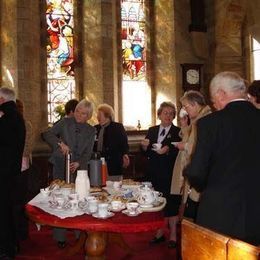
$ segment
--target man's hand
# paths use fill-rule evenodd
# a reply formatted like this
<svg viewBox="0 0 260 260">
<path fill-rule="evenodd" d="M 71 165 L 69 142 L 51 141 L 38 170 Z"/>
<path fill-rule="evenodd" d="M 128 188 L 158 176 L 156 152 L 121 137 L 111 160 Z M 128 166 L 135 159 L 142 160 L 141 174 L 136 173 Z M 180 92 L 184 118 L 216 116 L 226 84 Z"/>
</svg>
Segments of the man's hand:
<svg viewBox="0 0 260 260">
<path fill-rule="evenodd" d="M 69 147 L 65 144 L 63 142 L 59 142 L 58 144 L 63 155 L 65 155 L 69 153 L 70 151 Z"/>
<path fill-rule="evenodd" d="M 76 173 L 74 172 L 78 169 L 76 168 L 79 168 L 79 163 L 77 162 L 73 162 L 71 163 L 70 164 L 70 172 L 72 173 Z"/>
</svg>

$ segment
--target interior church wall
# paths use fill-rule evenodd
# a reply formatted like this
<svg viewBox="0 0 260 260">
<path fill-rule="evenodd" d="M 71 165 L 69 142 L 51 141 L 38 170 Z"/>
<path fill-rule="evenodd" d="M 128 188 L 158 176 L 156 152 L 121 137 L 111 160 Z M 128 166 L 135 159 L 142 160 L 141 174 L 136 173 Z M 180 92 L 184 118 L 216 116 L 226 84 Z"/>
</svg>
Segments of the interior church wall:
<svg viewBox="0 0 260 260">
<path fill-rule="evenodd" d="M 205 1 L 207 32 L 195 35 L 188 31 L 191 22 L 190 1 L 149 0 L 149 27 L 151 31 L 148 54 L 151 64 L 148 72 L 149 82 L 153 91 L 152 100 L 155 124 L 155 111 L 160 102 L 164 100 L 171 100 L 177 103 L 183 93 L 182 86 L 182 76 L 180 63 L 202 63 L 204 81 L 202 90 L 204 93 L 213 75 L 219 71 L 230 70 L 236 71 L 250 81 L 250 56 L 249 49 L 250 45 L 247 40 L 251 32 L 256 38 L 260 36 L 259 30 L 260 24 L 258 13 L 256 10 L 260 10 L 258 0 L 247 1 L 243 0 L 209 0 Z M 40 134 L 47 126 L 47 98 L 46 75 L 46 47 L 45 43 L 46 29 L 44 1 L 36 0 L 0 0 L 1 21 L 0 58 L 1 64 L 0 77 L 2 86 L 14 87 L 18 96 L 25 104 L 25 117 L 32 122 L 35 134 L 34 154 L 39 154 L 45 151 L 49 151 L 46 145 L 41 141 Z M 89 98 L 96 106 L 101 103 L 106 102 L 115 107 L 117 120 L 121 120 L 121 108 L 120 75 L 121 71 L 120 14 L 119 2 L 111 0 L 91 1 L 77 1 L 76 32 L 81 36 L 76 36 L 76 45 L 81 50 L 76 50 L 77 56 L 75 71 L 77 79 L 77 98 Z M 209 56 L 201 57 L 201 54 L 208 47 Z M 202 42 L 208 46 L 201 45 L 197 42 Z"/>
</svg>

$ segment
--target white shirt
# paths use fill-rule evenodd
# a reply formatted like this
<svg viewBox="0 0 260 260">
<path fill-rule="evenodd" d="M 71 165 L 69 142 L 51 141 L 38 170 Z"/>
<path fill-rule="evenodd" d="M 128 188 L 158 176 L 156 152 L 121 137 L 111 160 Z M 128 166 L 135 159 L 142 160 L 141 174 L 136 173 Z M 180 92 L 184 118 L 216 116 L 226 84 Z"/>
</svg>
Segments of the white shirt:
<svg viewBox="0 0 260 260">
<path fill-rule="evenodd" d="M 164 126 L 160 125 L 158 134 L 157 143 L 161 143 L 167 135 L 171 127 L 171 125 L 170 125 L 166 127 L 162 127 Z M 163 130 L 164 129 L 165 129 L 165 133 L 166 134 L 162 135 L 161 134 Z"/>
</svg>

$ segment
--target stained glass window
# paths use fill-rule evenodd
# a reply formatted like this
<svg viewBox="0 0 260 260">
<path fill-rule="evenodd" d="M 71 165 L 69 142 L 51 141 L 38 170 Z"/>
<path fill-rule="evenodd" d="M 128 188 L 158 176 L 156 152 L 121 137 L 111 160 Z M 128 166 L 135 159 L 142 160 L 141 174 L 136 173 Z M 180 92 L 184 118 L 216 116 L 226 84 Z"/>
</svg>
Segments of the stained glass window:
<svg viewBox="0 0 260 260">
<path fill-rule="evenodd" d="M 123 69 L 122 82 L 123 116 L 123 124 L 130 127 L 137 127 L 139 121 L 142 128 L 147 128 L 151 123 L 151 90 L 147 83 L 146 72 L 146 56 L 147 42 L 145 12 L 145 0 L 121 0 L 121 29 L 122 51 L 122 63 Z"/>
<path fill-rule="evenodd" d="M 253 58 L 254 64 L 254 80 L 260 80 L 260 44 L 257 40 L 253 38 L 252 41 Z"/>
<path fill-rule="evenodd" d="M 58 106 L 62 105 L 70 99 L 75 98 L 75 80 L 74 75 L 73 36 L 74 23 L 73 18 L 73 0 L 46 0 L 47 6 L 46 12 L 47 32 L 47 79 L 48 101 L 48 122 L 51 124 L 59 119 L 59 115 L 55 111 Z"/>
</svg>

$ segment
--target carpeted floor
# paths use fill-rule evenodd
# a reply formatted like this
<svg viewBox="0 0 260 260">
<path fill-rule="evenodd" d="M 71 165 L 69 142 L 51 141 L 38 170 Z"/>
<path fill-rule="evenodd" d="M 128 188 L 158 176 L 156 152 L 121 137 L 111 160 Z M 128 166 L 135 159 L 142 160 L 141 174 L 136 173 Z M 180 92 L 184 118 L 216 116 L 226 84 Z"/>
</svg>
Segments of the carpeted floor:
<svg viewBox="0 0 260 260">
<path fill-rule="evenodd" d="M 162 243 L 158 245 L 151 246 L 148 242 L 152 239 L 154 232 L 146 232 L 148 233 L 128 234 L 124 234 L 123 236 L 128 245 L 133 249 L 133 255 L 127 255 L 117 244 L 108 243 L 106 253 L 106 260 L 118 260 L 122 259 L 127 260 L 139 260 L 143 259 L 147 260 L 151 259 L 156 260 L 169 260 L 167 259 L 176 260 L 176 249 L 168 249 L 167 242 Z M 59 249 L 54 241 L 53 242 L 51 228 L 46 226 L 42 227 L 38 232 L 35 224 L 31 223 L 30 226 L 30 238 L 22 242 L 19 255 L 17 255 L 16 260 L 42 260 L 46 259 L 53 260 L 60 260 L 73 259 L 77 260 L 84 259 L 84 253 L 83 248 L 81 252 L 74 256 L 70 257 L 66 256 L 67 247 L 64 249 Z M 68 237 L 68 241 L 69 245 L 73 245 L 75 241 L 73 232 L 69 232 Z"/>
</svg>

